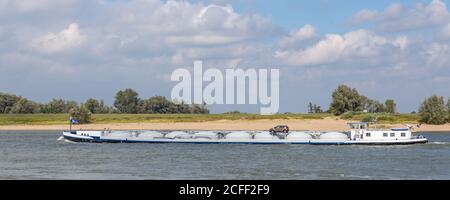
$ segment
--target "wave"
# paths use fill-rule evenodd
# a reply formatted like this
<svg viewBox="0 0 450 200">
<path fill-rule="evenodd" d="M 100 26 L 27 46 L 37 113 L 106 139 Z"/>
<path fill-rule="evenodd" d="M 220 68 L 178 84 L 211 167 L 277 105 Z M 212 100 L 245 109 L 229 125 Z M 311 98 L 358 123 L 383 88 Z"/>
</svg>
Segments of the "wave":
<svg viewBox="0 0 450 200">
<path fill-rule="evenodd" d="M 450 142 L 445 142 L 435 141 L 433 142 L 429 142 L 430 144 L 434 144 L 445 145 L 449 145 L 450 143 Z"/>
</svg>

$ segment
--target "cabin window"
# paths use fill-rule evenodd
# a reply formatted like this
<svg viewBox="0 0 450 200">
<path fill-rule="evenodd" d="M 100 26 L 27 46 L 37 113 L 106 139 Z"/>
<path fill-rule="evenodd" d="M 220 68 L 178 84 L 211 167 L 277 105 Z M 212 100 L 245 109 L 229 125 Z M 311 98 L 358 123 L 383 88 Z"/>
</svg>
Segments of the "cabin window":
<svg viewBox="0 0 450 200">
<path fill-rule="evenodd" d="M 371 135 L 370 131 L 369 133 L 368 131 L 366 134 L 366 137 L 370 137 Z"/>
<path fill-rule="evenodd" d="M 406 137 L 406 133 L 403 133 L 402 131 L 401 136 L 402 137 Z"/>
<path fill-rule="evenodd" d="M 395 137 L 395 133 L 390 133 L 390 137 Z"/>
<path fill-rule="evenodd" d="M 388 137 L 388 133 L 383 133 L 383 137 Z"/>
</svg>

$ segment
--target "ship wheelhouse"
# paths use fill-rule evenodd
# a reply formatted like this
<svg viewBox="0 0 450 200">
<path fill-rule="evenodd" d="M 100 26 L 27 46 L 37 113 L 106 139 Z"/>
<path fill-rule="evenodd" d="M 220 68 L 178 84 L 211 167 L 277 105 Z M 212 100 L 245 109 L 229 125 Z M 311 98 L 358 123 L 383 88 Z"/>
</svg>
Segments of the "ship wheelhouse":
<svg viewBox="0 0 450 200">
<path fill-rule="evenodd" d="M 369 123 L 365 122 L 353 122 L 348 124 L 350 127 L 351 131 L 350 132 L 350 139 L 353 140 L 377 141 L 402 140 L 410 139 L 412 138 L 412 134 L 410 129 L 408 128 L 403 128 L 381 129 L 369 129 Z"/>
</svg>

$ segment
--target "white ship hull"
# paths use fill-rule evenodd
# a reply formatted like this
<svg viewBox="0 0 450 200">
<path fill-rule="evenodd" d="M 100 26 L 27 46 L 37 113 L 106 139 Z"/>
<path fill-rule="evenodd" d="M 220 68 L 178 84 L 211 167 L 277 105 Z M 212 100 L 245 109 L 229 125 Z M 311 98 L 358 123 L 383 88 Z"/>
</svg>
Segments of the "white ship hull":
<svg viewBox="0 0 450 200">
<path fill-rule="evenodd" d="M 112 143 L 183 143 L 206 144 L 299 144 L 322 145 L 406 145 L 413 144 L 426 143 L 429 141 L 422 136 L 399 139 L 400 138 L 393 138 L 374 140 L 363 140 L 346 138 L 320 138 L 320 135 L 316 135 L 305 132 L 290 133 L 290 134 L 305 137 L 312 136 L 309 138 L 289 137 L 291 136 L 283 137 L 275 136 L 269 137 L 268 132 L 264 132 L 256 133 L 239 131 L 233 132 L 230 132 L 236 135 L 234 138 L 223 136 L 221 137 L 220 132 L 215 135 L 212 133 L 202 135 L 201 133 L 199 134 L 183 132 L 177 132 L 178 135 L 167 137 L 170 133 L 163 135 L 158 135 L 158 132 L 152 132 L 155 137 L 147 136 L 140 136 L 139 132 L 106 133 L 102 131 L 65 131 L 63 134 L 64 140 L 70 142 Z M 330 132 L 335 134 L 339 134 L 335 132 Z M 246 132 L 249 136 L 245 135 Z"/>
</svg>

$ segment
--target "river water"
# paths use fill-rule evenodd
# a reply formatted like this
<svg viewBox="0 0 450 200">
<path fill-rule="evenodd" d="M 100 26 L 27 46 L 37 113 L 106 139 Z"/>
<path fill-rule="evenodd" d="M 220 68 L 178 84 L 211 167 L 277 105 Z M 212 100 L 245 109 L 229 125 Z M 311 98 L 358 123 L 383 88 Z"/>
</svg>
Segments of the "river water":
<svg viewBox="0 0 450 200">
<path fill-rule="evenodd" d="M 420 133 L 431 141 L 427 144 L 423 144 L 404 146 L 325 146 L 303 145 L 249 145 L 227 144 L 108 144 L 68 143 L 56 140 L 62 135 L 57 131 L 0 131 L 0 179 L 154 179 L 450 179 L 450 133 Z"/>
</svg>

